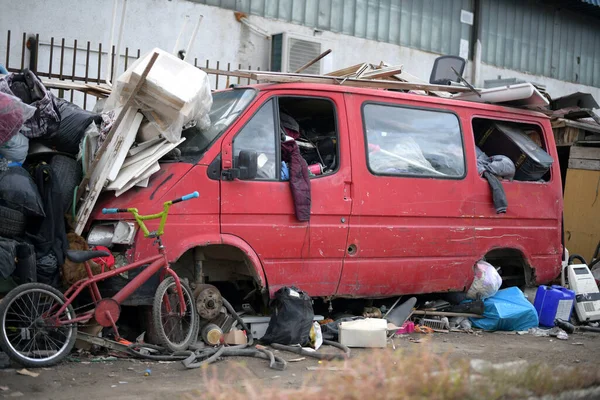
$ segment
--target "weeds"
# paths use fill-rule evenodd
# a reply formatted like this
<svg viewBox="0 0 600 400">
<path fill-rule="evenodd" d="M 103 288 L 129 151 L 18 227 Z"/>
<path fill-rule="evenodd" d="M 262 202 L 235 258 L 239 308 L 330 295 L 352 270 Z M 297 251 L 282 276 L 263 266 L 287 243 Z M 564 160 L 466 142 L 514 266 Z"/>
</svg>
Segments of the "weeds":
<svg viewBox="0 0 600 400">
<path fill-rule="evenodd" d="M 238 363 L 231 363 L 224 376 L 216 376 L 216 369 L 208 367 L 203 370 L 203 388 L 185 395 L 186 399 L 235 400 L 259 399 L 264 400 L 316 400 L 344 399 L 349 400 L 400 399 L 513 399 L 537 395 L 554 394 L 570 390 L 585 388 L 600 384 L 600 374 L 594 370 L 578 368 L 552 368 L 547 365 L 538 364 L 500 365 L 474 369 L 468 360 L 451 360 L 448 354 L 439 355 L 427 350 L 412 352 L 380 350 L 370 352 L 347 361 L 318 364 L 324 368 L 307 376 L 300 388 L 283 388 L 271 387 L 256 378 L 250 369 Z"/>
</svg>

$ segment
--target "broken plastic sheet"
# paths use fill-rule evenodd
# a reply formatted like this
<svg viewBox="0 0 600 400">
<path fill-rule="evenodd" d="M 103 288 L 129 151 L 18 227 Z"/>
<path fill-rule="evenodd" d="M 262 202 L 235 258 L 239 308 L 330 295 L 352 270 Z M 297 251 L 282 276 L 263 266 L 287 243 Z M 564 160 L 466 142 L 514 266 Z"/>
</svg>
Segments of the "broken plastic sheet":
<svg viewBox="0 0 600 400">
<path fill-rule="evenodd" d="M 407 134 L 391 134 L 383 132 L 369 132 L 369 163 L 372 170 L 379 173 L 392 174 L 426 175 L 431 176 L 462 176 L 464 172 L 464 161 L 462 145 L 453 138 L 446 135 L 439 135 L 431 134 L 436 138 Z"/>
<path fill-rule="evenodd" d="M 104 111 L 111 110 L 123 105 L 139 81 L 154 52 L 159 54 L 145 81 L 136 97 L 137 104 L 144 116 L 157 127 L 163 137 L 172 143 L 176 142 L 180 139 L 182 128 L 197 125 L 202 129 L 206 129 L 211 123 L 208 115 L 212 105 L 212 96 L 208 77 L 205 72 L 162 50 L 155 48 L 132 64 L 116 81 L 111 94 L 108 99 Z"/>
</svg>

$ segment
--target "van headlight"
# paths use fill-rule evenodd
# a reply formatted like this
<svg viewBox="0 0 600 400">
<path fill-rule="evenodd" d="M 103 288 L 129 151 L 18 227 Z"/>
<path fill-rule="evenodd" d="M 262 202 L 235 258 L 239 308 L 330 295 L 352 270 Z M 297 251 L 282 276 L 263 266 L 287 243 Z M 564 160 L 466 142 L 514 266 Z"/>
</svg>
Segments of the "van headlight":
<svg viewBox="0 0 600 400">
<path fill-rule="evenodd" d="M 114 244 L 120 244 L 129 245 L 133 244 L 135 236 L 136 228 L 135 224 L 131 222 L 120 221 L 116 222 L 104 222 L 93 226 L 88 234 L 87 241 L 90 246 L 103 246 L 110 247 Z"/>
</svg>

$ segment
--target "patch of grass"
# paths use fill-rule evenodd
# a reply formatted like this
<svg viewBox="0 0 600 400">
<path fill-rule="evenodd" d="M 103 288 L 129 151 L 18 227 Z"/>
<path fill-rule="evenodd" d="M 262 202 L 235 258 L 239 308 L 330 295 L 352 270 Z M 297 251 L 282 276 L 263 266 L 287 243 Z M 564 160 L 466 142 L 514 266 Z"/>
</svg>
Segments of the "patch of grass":
<svg viewBox="0 0 600 400">
<path fill-rule="evenodd" d="M 217 377 L 213 368 L 205 368 L 203 372 L 203 389 L 184 395 L 188 399 L 234 400 L 261 399 L 327 400 L 334 399 L 360 400 L 381 399 L 509 399 L 560 393 L 566 391 L 600 385 L 600 374 L 592 369 L 559 367 L 555 368 L 548 365 L 508 363 L 494 366 L 488 363 L 476 368 L 467 360 L 450 360 L 449 354 L 435 354 L 427 349 L 408 352 L 401 351 L 375 350 L 347 361 L 318 364 L 323 369 L 307 375 L 301 387 L 292 389 L 269 387 L 247 368 L 237 363 L 230 363 L 224 376 Z"/>
</svg>

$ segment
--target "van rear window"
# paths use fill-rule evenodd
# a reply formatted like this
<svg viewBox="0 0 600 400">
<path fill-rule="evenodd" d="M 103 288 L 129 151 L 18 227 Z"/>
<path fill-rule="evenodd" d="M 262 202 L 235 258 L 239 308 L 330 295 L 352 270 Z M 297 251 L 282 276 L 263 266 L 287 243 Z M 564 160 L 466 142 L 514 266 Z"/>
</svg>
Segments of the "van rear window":
<svg viewBox="0 0 600 400">
<path fill-rule="evenodd" d="M 388 105 L 369 103 L 363 107 L 363 117 L 367 143 L 367 162 L 372 173 L 380 175 L 390 175 L 447 178 L 461 178 L 465 176 L 465 161 L 462 136 L 458 118 L 455 114 L 448 112 L 410 108 Z"/>
</svg>

